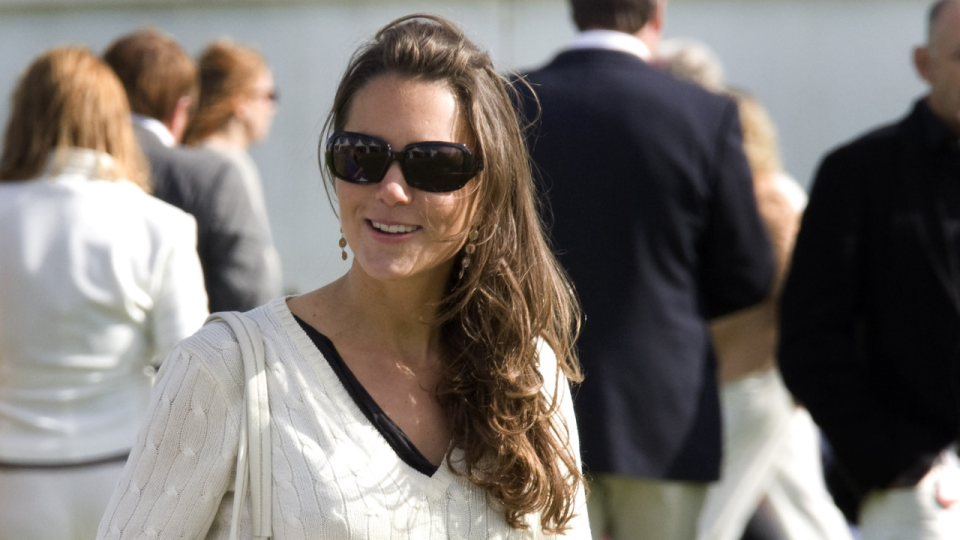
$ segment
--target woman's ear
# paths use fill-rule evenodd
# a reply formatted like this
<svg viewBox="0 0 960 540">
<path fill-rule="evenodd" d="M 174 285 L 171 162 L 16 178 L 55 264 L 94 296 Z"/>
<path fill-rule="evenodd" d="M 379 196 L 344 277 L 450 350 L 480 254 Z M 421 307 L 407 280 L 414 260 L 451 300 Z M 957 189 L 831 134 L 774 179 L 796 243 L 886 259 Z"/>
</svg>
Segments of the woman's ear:
<svg viewBox="0 0 960 540">
<path fill-rule="evenodd" d="M 191 96 L 181 96 L 177 101 L 174 110 L 169 118 L 165 123 L 177 143 L 180 143 L 186 130 L 190 120 L 191 108 L 193 103 Z"/>
<path fill-rule="evenodd" d="M 243 120 L 245 116 L 249 115 L 251 99 L 245 94 L 235 95 L 230 99 L 231 109 L 233 116 L 239 119 Z"/>
</svg>

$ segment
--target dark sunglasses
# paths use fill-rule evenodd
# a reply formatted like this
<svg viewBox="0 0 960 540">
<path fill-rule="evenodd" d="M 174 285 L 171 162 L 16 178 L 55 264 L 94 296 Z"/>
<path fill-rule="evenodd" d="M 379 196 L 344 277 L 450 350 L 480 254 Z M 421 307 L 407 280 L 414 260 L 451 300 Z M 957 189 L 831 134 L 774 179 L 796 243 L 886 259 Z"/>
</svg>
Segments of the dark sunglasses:
<svg viewBox="0 0 960 540">
<path fill-rule="evenodd" d="M 472 154 L 464 144 L 445 142 L 418 142 L 407 145 L 401 152 L 394 152 L 388 143 L 380 139 L 364 134 L 348 132 L 335 132 L 327 139 L 325 155 L 327 167 L 333 175 L 348 182 L 359 184 L 372 184 L 382 182 L 393 160 L 399 163 L 406 183 L 412 187 L 429 192 L 451 192 L 462 188 L 483 169 L 482 160 Z"/>
</svg>

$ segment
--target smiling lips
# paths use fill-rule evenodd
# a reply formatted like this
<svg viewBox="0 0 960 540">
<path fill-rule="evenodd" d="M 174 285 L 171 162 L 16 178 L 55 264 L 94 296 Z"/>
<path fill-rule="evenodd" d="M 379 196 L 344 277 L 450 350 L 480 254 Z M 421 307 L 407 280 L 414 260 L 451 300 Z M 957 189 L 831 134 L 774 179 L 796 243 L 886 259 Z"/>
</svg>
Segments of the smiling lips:
<svg viewBox="0 0 960 540">
<path fill-rule="evenodd" d="M 418 229 L 418 226 L 408 225 L 398 225 L 400 224 L 388 225 L 374 221 L 370 221 L 372 227 L 382 233 L 395 234 L 402 234 L 412 232 Z"/>
</svg>

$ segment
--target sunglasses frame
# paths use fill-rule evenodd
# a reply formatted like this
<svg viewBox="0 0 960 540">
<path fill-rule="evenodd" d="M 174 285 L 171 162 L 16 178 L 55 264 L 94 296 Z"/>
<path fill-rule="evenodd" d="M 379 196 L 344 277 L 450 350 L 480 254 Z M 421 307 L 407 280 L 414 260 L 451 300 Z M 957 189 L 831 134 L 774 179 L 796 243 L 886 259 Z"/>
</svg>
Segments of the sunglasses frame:
<svg viewBox="0 0 960 540">
<path fill-rule="evenodd" d="M 469 181 L 477 176 L 483 169 L 483 163 L 479 156 L 473 154 L 465 144 L 452 142 L 432 141 L 415 142 L 407 145 L 398 152 L 393 150 L 392 146 L 384 140 L 366 134 L 354 132 L 338 131 L 330 135 L 326 142 L 325 149 L 325 159 L 327 168 L 333 176 L 347 182 L 359 185 L 370 185 L 380 183 L 394 161 L 399 163 L 406 183 L 412 187 L 424 191 L 438 193 L 452 192 L 463 188 Z M 446 178 L 456 177 L 456 187 L 450 190 L 445 187 L 438 188 L 435 184 L 441 183 L 428 179 L 418 178 L 418 174 L 409 174 L 406 162 L 408 150 L 417 147 L 438 147 L 453 148 L 461 152 L 463 160 L 463 171 L 459 173 L 449 173 Z M 370 172 L 365 171 L 360 181 L 346 177 L 336 170 L 334 162 L 334 147 L 339 139 L 343 137 L 374 141 L 386 149 L 387 160 L 382 170 L 374 172 L 373 177 L 369 176 Z"/>
</svg>

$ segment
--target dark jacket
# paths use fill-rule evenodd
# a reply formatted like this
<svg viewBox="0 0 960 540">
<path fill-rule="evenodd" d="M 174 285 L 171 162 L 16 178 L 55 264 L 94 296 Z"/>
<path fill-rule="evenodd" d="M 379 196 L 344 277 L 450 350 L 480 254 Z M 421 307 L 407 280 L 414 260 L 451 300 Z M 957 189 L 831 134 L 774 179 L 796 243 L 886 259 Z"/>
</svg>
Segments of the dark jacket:
<svg viewBox="0 0 960 540">
<path fill-rule="evenodd" d="M 925 457 L 934 455 L 958 437 L 960 370 L 960 285 L 960 150 L 957 139 L 920 101 L 906 119 L 866 135 L 830 153 L 821 163 L 799 234 L 791 270 L 783 293 L 780 362 L 785 384 L 809 410 L 833 446 L 839 464 L 860 492 L 888 486 L 898 475 Z"/>
<path fill-rule="evenodd" d="M 208 150 L 178 147 L 165 147 L 154 133 L 135 125 L 135 131 L 142 149 L 150 163 L 154 196 L 193 215 L 198 225 L 197 249 L 202 267 L 209 301 L 210 312 L 234 310 L 246 311 L 266 302 L 272 294 L 272 287 L 263 255 L 265 242 L 269 242 L 269 236 L 258 226 L 239 171 L 230 162 Z"/>
<path fill-rule="evenodd" d="M 578 346 L 586 378 L 575 397 L 584 464 L 591 472 L 657 479 L 708 481 L 718 478 L 721 447 L 716 365 L 706 320 L 758 303 L 767 293 L 773 269 L 771 249 L 757 211 L 749 169 L 743 153 L 736 104 L 655 70 L 631 54 L 604 50 L 577 50 L 562 53 L 543 69 L 528 74 L 543 112 L 530 137 L 531 154 L 543 178 L 552 213 L 552 235 L 561 261 L 574 282 L 586 316 Z M 521 83 L 524 110 L 532 120 L 538 107 Z"/>
</svg>

